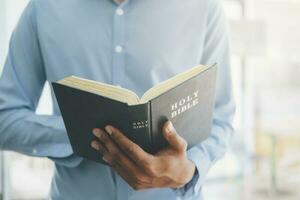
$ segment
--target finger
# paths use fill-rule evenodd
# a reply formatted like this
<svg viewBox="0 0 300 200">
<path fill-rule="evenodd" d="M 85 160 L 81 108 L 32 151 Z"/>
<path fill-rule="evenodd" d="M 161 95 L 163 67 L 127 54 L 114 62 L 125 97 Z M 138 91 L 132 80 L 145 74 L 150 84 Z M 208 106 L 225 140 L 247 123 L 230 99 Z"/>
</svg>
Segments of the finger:
<svg viewBox="0 0 300 200">
<path fill-rule="evenodd" d="M 101 141 L 106 148 L 110 154 L 115 155 L 121 153 L 119 150 L 119 149 L 116 144 L 112 141 L 105 131 L 104 131 L 100 129 L 97 128 L 93 130 L 93 134 L 100 140 L 98 141 Z"/>
<path fill-rule="evenodd" d="M 110 135 L 110 136 L 118 145 L 125 153 L 128 156 L 136 163 L 139 165 L 143 166 L 148 164 L 152 162 L 153 158 L 154 157 L 143 150 L 143 149 L 133 142 L 126 137 L 121 131 L 116 128 L 112 126 L 109 125 L 105 127 L 105 129 Z"/>
<path fill-rule="evenodd" d="M 107 134 L 106 132 L 100 129 L 94 129 L 93 132 L 94 135 L 101 141 L 103 145 L 102 146 L 105 149 L 102 149 L 103 151 L 102 155 L 103 155 L 103 160 L 105 161 L 112 166 L 117 165 L 117 164 L 121 166 L 127 171 L 132 173 L 138 170 L 134 163 L 123 153 L 121 152 L 119 148 L 111 139 Z M 98 149 L 101 150 L 100 147 L 101 149 L 101 143 L 98 143 Z M 106 160 L 108 161 L 104 160 L 106 157 L 110 159 Z"/>
<path fill-rule="evenodd" d="M 164 125 L 163 127 L 163 131 L 162 131 L 165 138 L 172 147 L 177 150 L 183 152 L 185 152 L 187 147 L 187 142 L 179 135 L 177 133 L 171 121 L 167 121 Z"/>
<path fill-rule="evenodd" d="M 101 142 L 94 140 L 91 142 L 91 147 L 96 150 L 103 155 L 106 150 L 107 152 L 107 150 Z"/>
<path fill-rule="evenodd" d="M 114 162 L 114 160 L 109 154 L 105 154 L 103 157 L 103 160 L 111 164 L 112 168 L 130 185 L 135 189 L 142 189 L 151 188 L 151 183 L 150 178 L 148 181 L 147 177 L 143 176 L 143 175 L 139 169 L 136 170 L 132 172 L 128 171 L 118 162 Z"/>
<path fill-rule="evenodd" d="M 138 175 L 127 173 L 129 172 L 125 170 L 119 165 L 117 165 L 112 168 L 129 184 L 132 188 L 136 190 L 147 189 L 152 188 L 151 182 L 147 181 L 147 179 L 141 179 L 136 177 L 140 177 L 142 176 Z"/>
<path fill-rule="evenodd" d="M 93 134 L 98 138 L 101 143 L 102 141 L 103 147 L 107 150 L 107 154 L 113 159 L 115 159 L 112 161 L 125 162 L 122 164 L 128 164 L 128 162 L 126 160 L 126 156 L 120 151 L 118 147 L 110 138 L 105 131 L 97 128 L 93 130 Z M 93 143 L 98 150 L 100 149 L 100 143 Z"/>
<path fill-rule="evenodd" d="M 122 166 L 121 168 L 121 164 L 117 161 L 110 155 L 108 154 L 103 154 L 105 155 L 101 158 L 107 163 L 121 175 L 122 175 L 123 178 L 127 181 L 131 180 L 130 179 L 130 173 L 125 173 L 126 171 Z"/>
</svg>

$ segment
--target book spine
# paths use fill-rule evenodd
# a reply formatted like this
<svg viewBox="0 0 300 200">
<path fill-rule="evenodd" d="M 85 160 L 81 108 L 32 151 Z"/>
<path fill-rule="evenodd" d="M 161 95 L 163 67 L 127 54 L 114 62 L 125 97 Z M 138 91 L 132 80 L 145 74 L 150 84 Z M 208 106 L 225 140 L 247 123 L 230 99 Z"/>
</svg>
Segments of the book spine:
<svg viewBox="0 0 300 200">
<path fill-rule="evenodd" d="M 166 111 L 167 106 L 157 106 L 157 102 L 153 100 L 152 100 L 148 103 L 150 104 L 149 109 L 150 107 L 150 114 L 149 119 L 151 127 L 150 129 L 151 137 L 151 143 L 152 141 L 151 149 L 152 147 L 151 152 L 154 154 L 161 150 L 169 145 L 167 141 L 165 139 L 162 133 L 162 128 L 164 124 L 169 118 L 170 117 L 165 114 L 169 111 Z M 159 107 L 159 111 L 156 109 Z M 164 101 L 167 102 L 169 101 Z"/>
<path fill-rule="evenodd" d="M 129 136 L 128 137 L 134 142 L 139 145 L 150 154 L 152 151 L 152 144 L 151 131 L 150 104 L 148 101 L 148 103 L 130 106 L 128 107 L 129 111 L 129 123 L 130 129 L 131 131 Z"/>
</svg>

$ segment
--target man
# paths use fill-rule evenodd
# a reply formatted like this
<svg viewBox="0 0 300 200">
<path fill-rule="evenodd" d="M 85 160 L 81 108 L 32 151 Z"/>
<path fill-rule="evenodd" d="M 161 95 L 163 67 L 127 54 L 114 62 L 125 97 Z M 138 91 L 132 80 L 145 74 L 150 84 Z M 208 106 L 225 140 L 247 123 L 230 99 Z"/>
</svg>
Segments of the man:
<svg viewBox="0 0 300 200">
<path fill-rule="evenodd" d="M 200 199 L 202 187 L 208 170 L 225 152 L 232 130 L 231 124 L 234 108 L 231 91 L 228 42 L 222 8 L 218 0 L 192 0 L 188 1 L 176 0 L 169 1 L 155 0 L 128 0 L 124 1 L 100 0 L 31 0 L 24 12 L 11 38 L 9 53 L 0 82 L 0 141 L 1 149 L 19 152 L 30 156 L 47 157 L 55 162 L 55 172 L 51 188 L 51 199 L 75 200 L 92 199 L 141 199 L 145 200 L 162 199 Z M 120 86 L 130 89 L 141 95 L 150 87 L 178 73 L 198 64 L 209 64 L 218 62 L 218 76 L 213 125 L 210 138 L 187 151 L 186 143 L 168 121 L 161 131 L 171 146 L 155 155 L 148 154 L 126 138 L 118 128 L 109 125 L 105 127 L 97 127 L 89 133 L 97 136 L 99 140 L 91 142 L 91 146 L 100 152 L 99 156 L 103 157 L 111 167 L 85 160 L 73 154 L 54 95 L 52 95 L 54 106 L 54 115 L 50 116 L 35 115 L 35 111 L 44 83 L 58 80 L 70 75 L 74 75 Z"/>
</svg>

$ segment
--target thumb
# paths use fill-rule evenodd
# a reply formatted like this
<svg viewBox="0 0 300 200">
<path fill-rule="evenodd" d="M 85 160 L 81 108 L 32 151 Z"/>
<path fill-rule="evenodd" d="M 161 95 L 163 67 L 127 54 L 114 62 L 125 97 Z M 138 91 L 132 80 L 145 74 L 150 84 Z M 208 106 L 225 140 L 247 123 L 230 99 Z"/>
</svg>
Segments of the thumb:
<svg viewBox="0 0 300 200">
<path fill-rule="evenodd" d="M 167 121 L 164 125 L 163 128 L 163 134 L 165 138 L 172 147 L 179 151 L 185 152 L 187 147 L 187 142 L 179 135 L 177 133 L 171 121 Z"/>
</svg>

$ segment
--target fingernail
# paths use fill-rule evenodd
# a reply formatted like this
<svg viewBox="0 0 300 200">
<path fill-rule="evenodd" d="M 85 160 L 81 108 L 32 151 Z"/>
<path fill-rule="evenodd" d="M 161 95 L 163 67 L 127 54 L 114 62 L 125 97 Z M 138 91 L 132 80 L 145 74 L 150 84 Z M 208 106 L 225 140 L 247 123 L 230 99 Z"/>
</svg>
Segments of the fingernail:
<svg viewBox="0 0 300 200">
<path fill-rule="evenodd" d="M 112 130 L 110 126 L 106 126 L 105 128 L 106 132 L 110 135 L 112 135 Z"/>
<path fill-rule="evenodd" d="M 93 128 L 93 133 L 95 136 L 100 138 L 101 136 L 100 130 L 96 128 L 94 130 Z"/>
<path fill-rule="evenodd" d="M 99 150 L 99 145 L 96 141 L 92 141 L 91 145 L 94 149 Z"/>
<path fill-rule="evenodd" d="M 168 124 L 166 128 L 166 132 L 172 132 L 174 129 L 173 125 L 171 121 L 168 121 Z"/>
<path fill-rule="evenodd" d="M 102 157 L 103 161 L 104 161 L 108 163 L 108 161 L 106 157 L 104 156 Z"/>
</svg>

